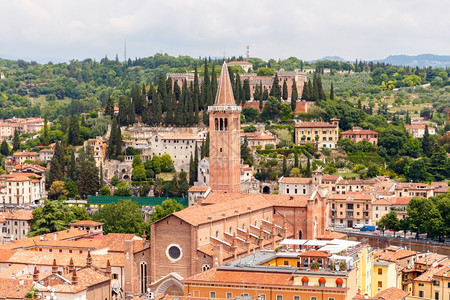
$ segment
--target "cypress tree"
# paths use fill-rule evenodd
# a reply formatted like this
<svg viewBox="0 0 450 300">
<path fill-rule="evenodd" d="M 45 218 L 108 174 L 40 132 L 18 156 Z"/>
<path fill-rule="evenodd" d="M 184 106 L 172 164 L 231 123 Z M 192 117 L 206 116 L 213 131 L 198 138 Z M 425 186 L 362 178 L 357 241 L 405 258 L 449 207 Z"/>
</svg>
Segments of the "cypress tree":
<svg viewBox="0 0 450 300">
<path fill-rule="evenodd" d="M 362 105 L 360 97 L 357 102 L 357 105 L 359 109 L 362 109 Z"/>
<path fill-rule="evenodd" d="M 0 153 L 4 156 L 8 156 L 9 154 L 9 147 L 6 141 L 6 140 L 5 138 L 2 142 L 1 146 L 0 147 Z"/>
<path fill-rule="evenodd" d="M 170 96 L 171 98 L 169 102 L 168 108 L 165 117 L 165 124 L 168 125 L 173 125 L 174 121 L 174 105 L 176 105 L 176 98 L 174 94 L 171 94 Z"/>
<path fill-rule="evenodd" d="M 283 100 L 287 100 L 288 98 L 288 90 L 287 85 L 285 79 L 283 82 L 282 97 Z"/>
<path fill-rule="evenodd" d="M 152 115 L 153 119 L 152 123 L 157 126 L 162 122 L 162 105 L 161 101 L 162 101 L 160 94 L 154 90 L 153 89 L 152 102 Z M 164 88 L 165 90 L 165 85 Z"/>
<path fill-rule="evenodd" d="M 268 99 L 269 95 L 269 93 L 266 87 L 264 87 L 263 98 L 264 101 Z"/>
<path fill-rule="evenodd" d="M 99 170 L 96 164 L 92 151 L 89 146 L 85 148 L 83 147 L 80 154 L 79 159 L 78 167 L 79 177 L 78 183 L 79 193 L 84 199 L 89 195 L 94 195 L 98 192 L 99 188 Z"/>
<path fill-rule="evenodd" d="M 112 121 L 110 132 L 110 136 L 108 141 L 107 152 L 109 158 L 112 158 L 113 156 L 116 152 L 115 148 L 116 144 L 117 136 L 116 138 L 117 130 L 117 118 L 114 117 Z"/>
<path fill-rule="evenodd" d="M 112 117 L 114 114 L 114 104 L 113 100 L 109 94 L 108 97 L 108 98 L 105 109 L 105 115 L 108 115 Z"/>
<path fill-rule="evenodd" d="M 218 86 L 217 77 L 215 70 L 215 66 L 213 62 L 212 68 L 211 81 L 211 85 L 212 97 L 214 98 L 216 95 Z"/>
<path fill-rule="evenodd" d="M 291 109 L 294 113 L 295 112 L 297 99 L 298 99 L 298 92 L 296 83 L 295 78 L 293 81 L 291 91 L 292 89 L 291 96 Z"/>
<path fill-rule="evenodd" d="M 14 131 L 14 134 L 12 142 L 13 146 L 13 147 L 12 151 L 16 151 L 20 149 L 20 138 L 19 133 L 17 129 L 17 127 Z"/>
<path fill-rule="evenodd" d="M 331 82 L 330 96 L 330 100 L 334 100 L 335 99 L 334 90 L 333 82 Z"/>
<path fill-rule="evenodd" d="M 161 114 L 167 110 L 167 106 L 168 102 L 167 95 L 166 81 L 163 74 L 161 74 L 159 75 L 158 84 L 158 94 L 160 98 L 161 104 Z"/>
<path fill-rule="evenodd" d="M 319 100 L 324 100 L 326 99 L 322 84 L 321 77 L 320 75 L 317 75 L 317 87 L 319 95 Z"/>
<path fill-rule="evenodd" d="M 307 165 L 305 173 L 305 177 L 308 178 L 310 178 L 312 175 L 310 161 L 309 155 L 307 158 Z"/>
<path fill-rule="evenodd" d="M 49 143 L 49 131 L 48 120 L 47 116 L 45 116 L 44 121 L 44 128 L 43 139 L 43 143 L 46 147 Z"/>
<path fill-rule="evenodd" d="M 279 84 L 278 74 L 276 73 L 274 77 L 274 79 L 272 84 L 272 88 L 270 92 L 270 96 L 274 96 L 275 97 L 279 100 L 281 99 L 281 92 Z"/>
<path fill-rule="evenodd" d="M 263 92 L 262 81 L 260 81 L 259 90 L 260 88 L 259 95 L 260 95 L 259 98 L 259 104 L 260 112 L 263 108 L 263 103 L 264 97 Z"/>
<path fill-rule="evenodd" d="M 241 95 L 241 83 L 239 74 L 237 72 L 236 76 L 235 85 L 234 94 L 236 105 L 240 105 L 242 96 Z"/>
<path fill-rule="evenodd" d="M 68 162 L 67 175 L 72 181 L 76 181 L 78 180 L 77 175 L 76 165 L 76 161 L 74 153 L 74 151 L 72 151 Z"/>
<path fill-rule="evenodd" d="M 298 150 L 295 146 L 294 157 L 294 167 L 298 168 L 299 164 Z"/>
<path fill-rule="evenodd" d="M 48 183 L 49 187 L 55 181 L 59 181 L 63 180 L 64 175 L 62 167 L 59 162 L 59 159 L 56 157 L 54 155 L 50 162 L 49 178 Z"/>
<path fill-rule="evenodd" d="M 128 105 L 129 108 L 128 121 L 127 120 L 128 125 L 131 125 L 135 123 L 135 106 L 133 101 L 130 97 Z"/>
<path fill-rule="evenodd" d="M 150 108 L 148 103 L 146 103 L 146 107 L 143 111 L 142 116 L 142 122 L 147 125 L 151 125 L 151 119 Z"/>
<path fill-rule="evenodd" d="M 304 84 L 301 98 L 304 100 L 311 100 L 309 99 L 310 97 L 309 88 L 309 84 L 307 84 L 311 81 L 309 79 L 308 82 Z"/>
<path fill-rule="evenodd" d="M 243 83 L 243 91 L 244 97 L 242 103 L 244 104 L 245 102 L 250 100 L 251 96 L 250 88 L 250 84 L 249 79 L 245 79 Z"/>
<path fill-rule="evenodd" d="M 259 100 L 260 96 L 259 92 L 260 90 L 259 91 L 259 86 L 257 83 L 255 87 L 255 92 L 253 94 L 253 99 L 256 100 L 254 101 Z"/>
<path fill-rule="evenodd" d="M 197 124 L 199 123 L 200 98 L 200 92 L 198 76 L 197 66 L 195 63 L 194 70 L 195 70 L 194 74 L 194 84 L 193 91 L 194 111 L 194 123 Z M 217 88 L 217 81 L 216 83 L 216 90 Z"/>
<path fill-rule="evenodd" d="M 315 100 L 313 99 L 314 95 L 313 97 L 313 91 L 314 93 L 313 88 L 312 81 L 310 80 L 308 80 L 308 89 L 307 87 L 308 93 L 308 100 Z"/>
<path fill-rule="evenodd" d="M 196 181 L 198 177 L 198 165 L 199 161 L 198 152 L 198 147 L 197 142 L 195 142 L 194 158 L 195 174 Z"/>
<path fill-rule="evenodd" d="M 101 161 L 100 167 L 100 171 L 99 169 L 100 174 L 99 187 L 100 188 L 104 186 L 104 180 L 103 169 L 103 165 Z"/>
<path fill-rule="evenodd" d="M 179 83 L 174 83 L 174 87 L 173 91 L 174 89 L 173 93 L 177 101 L 179 100 L 181 94 L 181 90 L 179 85 L 177 84 Z"/>
<path fill-rule="evenodd" d="M 187 117 L 187 124 L 190 126 L 192 126 L 194 122 L 194 106 L 193 101 L 194 103 L 193 96 L 193 89 L 192 84 L 191 82 L 191 87 L 186 95 L 186 98 L 187 104 L 185 108 Z"/>
<path fill-rule="evenodd" d="M 80 144 L 81 143 L 80 134 L 80 126 L 79 122 L 78 117 L 74 115 L 74 116 L 71 117 L 69 126 L 68 135 L 68 141 L 69 145 L 73 145 L 75 146 Z"/>
<path fill-rule="evenodd" d="M 195 179 L 195 171 L 194 160 L 192 154 L 192 152 L 190 156 L 189 171 L 189 185 L 192 186 L 194 185 Z"/>
<path fill-rule="evenodd" d="M 283 176 L 287 176 L 287 163 L 286 158 L 284 155 L 283 157 L 282 170 Z"/>
<path fill-rule="evenodd" d="M 116 128 L 115 141 L 114 143 L 115 145 L 114 150 L 115 148 L 115 153 L 116 157 L 122 154 L 122 143 L 121 128 L 119 123 L 116 123 Z"/>
<path fill-rule="evenodd" d="M 209 150 L 210 144 L 210 139 L 209 132 L 208 132 L 206 137 L 205 144 L 205 153 L 204 157 L 209 157 L 209 153 L 210 149 Z"/>
<path fill-rule="evenodd" d="M 122 95 L 119 99 L 119 124 L 122 126 L 127 126 L 128 124 L 129 118 L 128 120 L 129 101 L 126 96 Z"/>
<path fill-rule="evenodd" d="M 422 140 L 422 150 L 424 154 L 428 157 L 430 157 L 432 154 L 432 141 L 429 134 L 428 126 L 426 124 L 424 134 Z"/>
</svg>

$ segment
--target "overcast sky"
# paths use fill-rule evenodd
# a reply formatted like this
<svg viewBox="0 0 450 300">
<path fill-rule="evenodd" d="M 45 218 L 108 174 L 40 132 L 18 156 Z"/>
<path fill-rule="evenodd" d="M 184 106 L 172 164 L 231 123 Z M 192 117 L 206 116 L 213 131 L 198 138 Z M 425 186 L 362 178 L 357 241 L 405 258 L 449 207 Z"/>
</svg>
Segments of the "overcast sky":
<svg viewBox="0 0 450 300">
<path fill-rule="evenodd" d="M 123 61 L 125 39 L 128 58 L 153 56 L 157 51 L 172 55 L 209 56 L 234 56 L 245 55 L 245 48 L 249 44 L 251 56 L 265 59 L 295 56 L 301 59 L 310 60 L 328 56 L 339 56 L 352 61 L 357 58 L 370 60 L 383 58 L 395 54 L 414 55 L 428 53 L 450 56 L 450 0 L 419 1 L 415 0 L 310 0 L 306 1 L 294 0 L 257 0 L 253 1 L 237 0 L 124 1 L 68 0 L 0 0 L 0 57 L 42 60 L 48 58 L 63 60 L 108 57 L 113 59 L 117 53 Z"/>
</svg>

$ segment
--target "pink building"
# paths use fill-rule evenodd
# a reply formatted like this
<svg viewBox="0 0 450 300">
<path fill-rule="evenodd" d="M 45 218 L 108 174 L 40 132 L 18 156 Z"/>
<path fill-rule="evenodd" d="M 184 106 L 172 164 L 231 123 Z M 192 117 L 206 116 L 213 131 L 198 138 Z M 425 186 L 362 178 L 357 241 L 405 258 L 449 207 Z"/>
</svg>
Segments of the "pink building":
<svg viewBox="0 0 450 300">
<path fill-rule="evenodd" d="M 371 130 L 369 129 L 363 129 L 360 127 L 353 127 L 352 129 L 341 133 L 341 138 L 347 138 L 356 143 L 365 140 L 371 143 L 372 144 L 377 145 L 378 141 L 378 137 L 379 133 Z"/>
</svg>

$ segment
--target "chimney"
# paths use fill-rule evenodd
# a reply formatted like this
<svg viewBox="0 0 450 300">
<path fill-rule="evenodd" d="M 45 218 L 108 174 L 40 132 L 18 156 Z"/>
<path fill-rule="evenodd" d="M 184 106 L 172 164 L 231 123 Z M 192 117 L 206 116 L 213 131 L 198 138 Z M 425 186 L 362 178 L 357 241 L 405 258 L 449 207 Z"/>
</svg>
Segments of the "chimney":
<svg viewBox="0 0 450 300">
<path fill-rule="evenodd" d="M 56 263 L 56 259 L 54 259 L 53 262 L 52 269 L 52 273 L 53 275 L 57 274 L 58 270 L 57 264 Z"/>
<path fill-rule="evenodd" d="M 38 282 L 39 278 L 38 274 L 39 274 L 38 270 L 37 270 L 36 266 L 35 266 L 33 274 L 33 281 Z"/>
<path fill-rule="evenodd" d="M 86 265 L 89 269 L 92 265 L 92 258 L 90 252 L 90 250 L 88 250 L 88 253 L 86 263 Z"/>
<path fill-rule="evenodd" d="M 57 232 L 56 232 L 54 233 L 53 234 L 53 240 L 55 240 L 56 242 L 57 238 Z"/>
<path fill-rule="evenodd" d="M 110 261 L 108 258 L 107 262 L 105 274 L 106 274 L 109 278 L 111 274 L 111 268 Z"/>
<path fill-rule="evenodd" d="M 77 284 L 78 282 L 78 277 L 76 271 L 77 270 L 74 270 L 72 276 L 72 284 Z"/>
<path fill-rule="evenodd" d="M 74 266 L 73 258 L 71 257 L 68 267 L 69 274 L 70 272 L 71 274 L 74 270 L 75 269 Z"/>
<path fill-rule="evenodd" d="M 144 230 L 143 233 L 142 237 L 144 242 L 146 241 L 146 236 L 147 238 L 146 233 Z"/>
</svg>

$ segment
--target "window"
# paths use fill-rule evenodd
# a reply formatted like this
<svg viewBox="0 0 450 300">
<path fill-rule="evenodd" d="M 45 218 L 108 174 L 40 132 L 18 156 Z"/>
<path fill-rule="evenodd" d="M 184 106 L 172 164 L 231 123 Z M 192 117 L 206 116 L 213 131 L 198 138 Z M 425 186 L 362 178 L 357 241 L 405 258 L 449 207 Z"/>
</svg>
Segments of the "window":
<svg viewBox="0 0 450 300">
<path fill-rule="evenodd" d="M 435 292 L 434 297 L 435 300 L 439 300 L 439 292 Z"/>
<path fill-rule="evenodd" d="M 437 280 L 433 280 L 433 286 L 439 286 L 440 284 L 441 283 Z"/>
<path fill-rule="evenodd" d="M 418 285 L 422 287 L 424 286 L 424 283 L 419 283 Z"/>
<path fill-rule="evenodd" d="M 335 300 L 335 298 L 328 298 L 328 300 Z"/>
<path fill-rule="evenodd" d="M 212 291 L 211 293 L 210 291 L 210 298 L 216 298 L 216 292 Z"/>
<path fill-rule="evenodd" d="M 226 298 L 229 299 L 233 298 L 232 297 L 232 293 L 231 292 L 227 292 L 226 294 Z"/>
<path fill-rule="evenodd" d="M 204 264 L 202 267 L 202 271 L 205 271 L 210 269 L 210 266 L 208 264 Z"/>
<path fill-rule="evenodd" d="M 423 298 L 424 296 L 424 291 L 419 291 L 419 297 Z"/>
<path fill-rule="evenodd" d="M 265 300 L 266 299 L 266 295 L 264 294 L 259 294 L 258 296 L 259 300 Z"/>
<path fill-rule="evenodd" d="M 300 296 L 295 296 L 294 295 L 293 300 L 300 300 Z"/>
<path fill-rule="evenodd" d="M 311 299 L 309 300 L 317 300 L 317 297 L 311 297 Z"/>
<path fill-rule="evenodd" d="M 383 271 L 382 273 L 382 268 L 378 268 L 378 275 L 382 275 Z"/>
<path fill-rule="evenodd" d="M 283 296 L 281 295 L 277 295 L 276 298 L 276 300 L 283 300 Z"/>
<path fill-rule="evenodd" d="M 287 266 L 289 265 L 289 261 L 285 260 L 284 259 L 283 263 L 286 267 Z"/>
<path fill-rule="evenodd" d="M 378 287 L 381 288 L 382 288 L 382 281 L 378 281 Z"/>
</svg>

